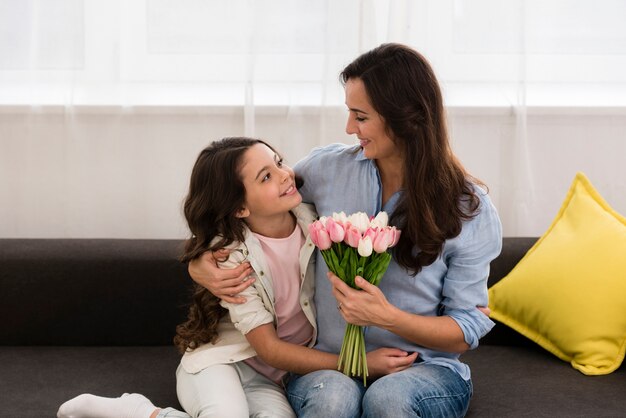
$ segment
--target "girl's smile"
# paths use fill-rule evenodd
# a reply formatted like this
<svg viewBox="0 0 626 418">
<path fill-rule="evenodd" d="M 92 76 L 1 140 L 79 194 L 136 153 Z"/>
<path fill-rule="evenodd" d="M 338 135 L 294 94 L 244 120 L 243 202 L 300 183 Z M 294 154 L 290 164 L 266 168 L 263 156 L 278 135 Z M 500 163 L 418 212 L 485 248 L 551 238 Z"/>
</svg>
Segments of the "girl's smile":
<svg viewBox="0 0 626 418">
<path fill-rule="evenodd" d="M 244 207 L 240 209 L 237 215 L 245 220 L 253 231 L 269 237 L 275 237 L 288 236 L 293 230 L 295 224 L 289 211 L 301 203 L 302 198 L 295 185 L 295 175 L 291 168 L 283 164 L 281 157 L 264 144 L 255 144 L 245 152 L 240 170 L 240 175 L 245 188 L 245 198 Z"/>
</svg>

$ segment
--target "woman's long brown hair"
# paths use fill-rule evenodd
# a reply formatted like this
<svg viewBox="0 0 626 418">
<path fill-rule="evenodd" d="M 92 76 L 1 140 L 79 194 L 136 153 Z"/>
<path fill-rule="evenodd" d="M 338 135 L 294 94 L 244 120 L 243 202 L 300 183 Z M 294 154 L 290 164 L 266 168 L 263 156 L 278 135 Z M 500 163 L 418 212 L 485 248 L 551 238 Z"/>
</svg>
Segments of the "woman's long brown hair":
<svg viewBox="0 0 626 418">
<path fill-rule="evenodd" d="M 212 143 L 199 154 L 192 171 L 190 182 L 189 191 L 184 203 L 184 214 L 192 236 L 186 242 L 181 261 L 188 262 L 198 257 L 207 251 L 213 251 L 224 247 L 234 242 L 243 242 L 245 225 L 242 219 L 235 216 L 245 203 L 245 188 L 239 173 L 244 153 L 252 146 L 259 143 L 273 148 L 261 140 L 242 137 L 230 137 Z M 174 342 L 181 353 L 194 349 L 204 344 L 217 341 L 217 329 L 220 319 L 228 312 L 219 303 L 219 299 L 202 286 L 194 283 L 194 291 L 186 322 L 177 326 Z"/>
<path fill-rule="evenodd" d="M 394 250 L 394 256 L 399 264 L 416 274 L 425 266 L 432 264 L 442 252 L 445 241 L 460 234 L 463 221 L 470 219 L 477 214 L 480 202 L 471 183 L 483 184 L 468 174 L 452 152 L 449 142 L 441 90 L 431 66 L 423 56 L 407 46 L 392 43 L 382 45 L 360 56 L 341 72 L 340 77 L 344 84 L 351 78 L 361 78 L 373 107 L 384 119 L 388 133 L 404 155 L 404 167 L 403 192 L 389 221 L 402 229 L 400 241 Z"/>
</svg>

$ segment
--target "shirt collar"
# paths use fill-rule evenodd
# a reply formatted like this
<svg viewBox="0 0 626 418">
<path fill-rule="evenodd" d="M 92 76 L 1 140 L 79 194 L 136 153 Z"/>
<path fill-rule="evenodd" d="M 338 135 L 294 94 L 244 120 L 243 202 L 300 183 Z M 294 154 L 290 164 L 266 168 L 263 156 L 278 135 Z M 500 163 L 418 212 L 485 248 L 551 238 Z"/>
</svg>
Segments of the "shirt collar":
<svg viewBox="0 0 626 418">
<path fill-rule="evenodd" d="M 368 159 L 364 156 L 364 152 L 362 148 L 361 147 L 356 155 L 355 160 L 358 161 L 368 160 L 369 161 L 369 159 Z"/>
</svg>

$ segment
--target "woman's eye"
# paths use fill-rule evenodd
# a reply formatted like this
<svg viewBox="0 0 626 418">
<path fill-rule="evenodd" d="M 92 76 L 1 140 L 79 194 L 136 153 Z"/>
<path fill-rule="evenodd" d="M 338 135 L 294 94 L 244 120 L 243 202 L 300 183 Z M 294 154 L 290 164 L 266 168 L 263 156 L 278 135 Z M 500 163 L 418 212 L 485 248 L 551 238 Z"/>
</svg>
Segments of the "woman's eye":
<svg viewBox="0 0 626 418">
<path fill-rule="evenodd" d="M 281 160 L 278 160 L 276 164 L 278 168 L 279 167 L 282 167 L 283 165 L 283 159 L 279 159 Z"/>
<path fill-rule="evenodd" d="M 355 117 L 355 120 L 359 122 L 362 122 L 366 120 L 365 118 L 361 117 Z"/>
</svg>

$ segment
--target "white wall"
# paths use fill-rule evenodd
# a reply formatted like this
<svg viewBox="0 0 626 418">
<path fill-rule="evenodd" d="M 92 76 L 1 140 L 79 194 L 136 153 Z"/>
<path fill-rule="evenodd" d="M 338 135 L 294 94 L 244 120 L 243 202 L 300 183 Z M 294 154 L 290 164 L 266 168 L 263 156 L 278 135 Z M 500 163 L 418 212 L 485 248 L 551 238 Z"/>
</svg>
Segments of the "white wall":
<svg viewBox="0 0 626 418">
<path fill-rule="evenodd" d="M 64 108 L 31 109 L 23 107 L 0 109 L 0 237 L 135 238 L 184 238 L 187 231 L 180 211 L 191 167 L 199 151 L 212 140 L 231 135 L 244 135 L 244 118 L 241 108 L 92 108 L 69 111 Z M 453 108 L 449 119 L 454 150 L 470 172 L 487 183 L 493 199 L 501 214 L 505 236 L 538 236 L 547 228 L 555 215 L 576 172 L 583 170 L 604 197 L 618 212 L 626 215 L 626 111 L 617 109 L 529 109 L 527 129 L 527 166 L 529 175 L 524 174 L 520 150 L 516 142 L 518 130 L 515 118 L 508 109 Z M 267 139 L 285 153 L 288 161 L 293 163 L 306 154 L 311 145 L 353 140 L 344 133 L 345 109 L 332 109 L 322 112 L 312 108 L 272 108 L 258 110 L 255 116 L 256 135 Z M 531 182 L 530 192 L 524 192 L 524 208 L 512 207 L 519 183 Z M 520 224 L 519 211 L 527 211 L 530 219 Z"/>
</svg>

